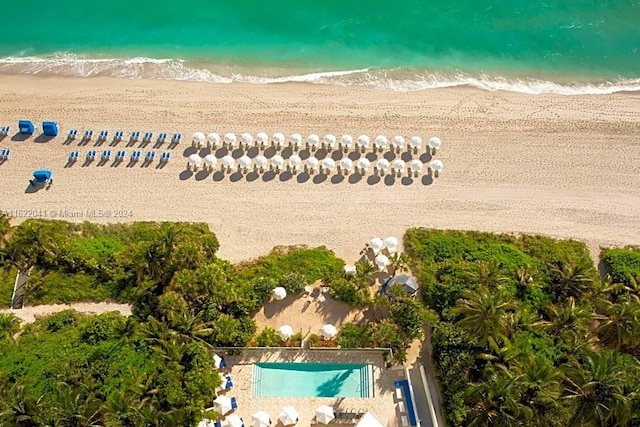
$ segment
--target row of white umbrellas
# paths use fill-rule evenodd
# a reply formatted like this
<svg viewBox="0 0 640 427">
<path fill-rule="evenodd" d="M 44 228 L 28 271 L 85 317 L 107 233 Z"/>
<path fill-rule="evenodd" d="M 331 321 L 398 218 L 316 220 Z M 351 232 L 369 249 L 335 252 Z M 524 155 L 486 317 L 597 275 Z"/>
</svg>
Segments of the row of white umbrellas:
<svg viewBox="0 0 640 427">
<path fill-rule="evenodd" d="M 289 426 L 297 424 L 299 417 L 298 411 L 293 406 L 284 406 L 280 413 L 278 419 L 284 426 Z M 315 411 L 315 418 L 317 422 L 326 425 L 332 422 L 336 418 L 334 410 L 331 406 L 325 405 L 320 405 Z M 252 415 L 252 427 L 269 427 L 273 424 L 270 416 L 267 412 L 261 410 Z M 355 427 L 382 427 L 382 424 L 370 412 L 366 412 L 360 419 Z M 243 420 L 236 414 L 232 414 L 224 418 L 221 424 L 225 427 L 240 427 L 244 426 Z M 215 424 L 208 420 L 204 420 L 199 423 L 198 427 L 211 427 Z"/>
<path fill-rule="evenodd" d="M 232 155 L 227 155 L 219 159 L 213 154 L 208 154 L 203 158 L 197 154 L 193 154 L 188 157 L 188 166 L 196 170 L 203 166 L 212 170 L 220 163 L 223 170 L 231 171 L 237 164 L 238 169 L 245 172 L 254 169 L 261 171 L 272 169 L 278 172 L 282 171 L 286 164 L 288 169 L 296 172 L 302 170 L 326 172 L 327 174 L 336 169 L 341 173 L 349 174 L 355 170 L 364 176 L 371 167 L 372 162 L 366 158 L 361 158 L 356 161 L 346 158 L 336 161 L 331 158 L 319 159 L 312 156 L 303 161 L 300 156 L 293 154 L 286 161 L 279 153 L 269 159 L 263 155 L 259 155 L 254 158 L 244 155 L 236 160 Z M 408 162 L 398 159 L 392 161 L 382 158 L 373 163 L 375 169 L 376 173 L 385 174 L 390 171 L 396 174 L 402 174 L 407 171 L 417 176 L 424 170 L 424 164 L 420 159 L 415 159 Z M 428 168 L 437 175 L 443 170 L 443 161 L 436 159 L 429 163 Z"/>
<path fill-rule="evenodd" d="M 349 150 L 353 147 L 363 150 L 369 149 L 372 145 L 376 150 L 383 150 L 391 147 L 395 150 L 399 151 L 408 147 L 415 152 L 421 150 L 423 146 L 423 139 L 418 136 L 407 138 L 398 134 L 390 139 L 383 135 L 376 136 L 373 140 L 366 135 L 361 135 L 355 138 L 348 134 L 344 134 L 338 139 L 334 134 L 327 134 L 321 139 L 317 134 L 310 134 L 306 138 L 306 146 L 311 149 L 324 148 L 331 150 L 338 148 L 345 150 Z M 295 133 L 287 137 L 282 133 L 278 132 L 270 136 L 262 131 L 254 136 L 249 133 L 243 133 L 238 136 L 233 133 L 227 133 L 221 136 L 217 133 L 210 133 L 206 135 L 202 132 L 195 132 L 192 137 L 192 142 L 199 147 L 206 142 L 208 146 L 216 148 L 220 146 L 226 146 L 230 148 L 239 147 L 244 147 L 248 148 L 255 147 L 263 148 L 267 146 L 272 146 L 278 149 L 288 146 L 294 149 L 298 149 L 302 147 L 305 141 L 302 135 Z M 426 145 L 430 151 L 434 152 L 441 148 L 442 142 L 438 137 L 431 137 Z"/>
<path fill-rule="evenodd" d="M 373 251 L 376 255 L 384 249 L 386 249 L 390 254 L 397 252 L 397 248 L 399 243 L 397 238 L 393 236 L 386 237 L 384 240 L 378 237 L 374 237 L 369 241 L 369 245 Z"/>
<path fill-rule="evenodd" d="M 337 334 L 337 329 L 334 325 L 330 324 L 326 324 L 320 329 L 320 333 L 323 338 L 328 339 L 334 338 Z M 293 335 L 293 328 L 289 325 L 284 325 L 279 328 L 277 332 L 281 339 L 286 340 L 290 339 Z"/>
</svg>

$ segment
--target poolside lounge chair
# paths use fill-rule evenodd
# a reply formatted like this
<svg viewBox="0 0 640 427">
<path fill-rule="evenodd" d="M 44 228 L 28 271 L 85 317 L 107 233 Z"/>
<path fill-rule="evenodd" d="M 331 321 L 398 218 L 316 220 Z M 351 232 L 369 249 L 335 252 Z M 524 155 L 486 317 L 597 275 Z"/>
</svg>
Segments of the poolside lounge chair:
<svg viewBox="0 0 640 427">
<path fill-rule="evenodd" d="M 148 151 L 145 156 L 145 160 L 148 161 L 150 161 L 154 160 L 155 156 L 155 151 Z"/>
<path fill-rule="evenodd" d="M 407 416 L 403 415 L 402 417 L 401 415 L 401 423 L 402 427 L 407 427 L 409 426 L 409 422 Z"/>
<path fill-rule="evenodd" d="M 8 135 L 10 131 L 10 127 L 8 126 L 2 126 L 4 127 L 0 128 L 0 135 L 2 136 L 6 136 Z"/>
<path fill-rule="evenodd" d="M 160 143 L 164 143 L 166 141 L 167 135 L 166 133 L 161 133 L 158 135 L 157 142 Z"/>
<path fill-rule="evenodd" d="M 90 141 L 92 138 L 93 132 L 92 130 L 88 130 L 84 132 L 83 140 Z"/>
<path fill-rule="evenodd" d="M 91 150 L 87 152 L 87 159 L 90 160 L 94 160 L 97 154 L 95 150 Z"/>
<path fill-rule="evenodd" d="M 69 156 L 69 161 L 74 162 L 78 160 L 79 156 L 79 152 L 77 151 L 72 151 Z"/>
<path fill-rule="evenodd" d="M 147 132 L 144 134 L 143 141 L 144 142 L 150 142 L 152 140 L 153 134 L 152 132 Z"/>
<path fill-rule="evenodd" d="M 141 152 L 137 150 L 135 151 L 133 151 L 131 155 L 131 160 L 133 161 L 137 161 L 139 160 L 141 156 Z"/>
<path fill-rule="evenodd" d="M 102 130 L 99 135 L 98 138 L 98 140 L 106 140 L 108 136 L 109 132 L 105 130 Z"/>
<path fill-rule="evenodd" d="M 235 397 L 231 397 L 231 402 L 232 410 L 236 410 L 238 408 L 237 399 Z"/>
<path fill-rule="evenodd" d="M 110 159 L 111 155 L 111 151 L 109 150 L 103 150 L 102 153 L 101 157 L 103 160 L 107 160 Z"/>
<path fill-rule="evenodd" d="M 68 138 L 71 140 L 74 140 L 77 136 L 78 131 L 75 129 L 71 129 L 68 134 Z"/>
<path fill-rule="evenodd" d="M 138 141 L 140 136 L 140 132 L 139 131 L 135 131 L 133 132 L 132 133 L 130 139 L 131 142 L 136 142 Z"/>
<path fill-rule="evenodd" d="M 118 150 L 116 154 L 116 160 L 123 160 L 125 158 L 126 154 L 127 153 L 123 150 Z"/>
<path fill-rule="evenodd" d="M 169 161 L 171 154 L 170 152 L 164 152 L 161 154 L 160 161 L 164 163 Z"/>
<path fill-rule="evenodd" d="M 170 142 L 175 143 L 179 143 L 181 141 L 182 135 L 179 133 L 175 133 L 174 135 L 173 133 L 172 141 Z"/>
<path fill-rule="evenodd" d="M 10 149 L 5 148 L 0 151 L 0 160 L 6 160 L 9 158 L 10 154 Z"/>
<path fill-rule="evenodd" d="M 123 131 L 116 131 L 114 135 L 114 141 L 121 141 L 123 139 L 124 133 Z"/>
</svg>

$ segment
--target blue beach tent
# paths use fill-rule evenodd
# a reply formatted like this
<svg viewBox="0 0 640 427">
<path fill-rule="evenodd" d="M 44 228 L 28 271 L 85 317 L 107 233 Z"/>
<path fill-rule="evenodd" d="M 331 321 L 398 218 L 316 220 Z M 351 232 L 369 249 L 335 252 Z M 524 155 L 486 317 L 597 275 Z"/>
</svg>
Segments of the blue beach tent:
<svg viewBox="0 0 640 427">
<path fill-rule="evenodd" d="M 19 133 L 24 134 L 31 135 L 35 132 L 35 128 L 34 124 L 30 121 L 26 120 L 20 120 L 18 126 L 19 124 Z"/>
<path fill-rule="evenodd" d="M 56 122 L 47 121 L 42 123 L 42 130 L 45 136 L 57 136 L 58 134 L 58 126 Z"/>
<path fill-rule="evenodd" d="M 31 183 L 32 185 L 39 184 L 44 184 L 52 182 L 52 177 L 51 179 L 52 174 L 50 170 L 45 169 L 41 169 L 39 170 L 35 170 L 33 173 L 33 180 L 32 178 Z"/>
</svg>

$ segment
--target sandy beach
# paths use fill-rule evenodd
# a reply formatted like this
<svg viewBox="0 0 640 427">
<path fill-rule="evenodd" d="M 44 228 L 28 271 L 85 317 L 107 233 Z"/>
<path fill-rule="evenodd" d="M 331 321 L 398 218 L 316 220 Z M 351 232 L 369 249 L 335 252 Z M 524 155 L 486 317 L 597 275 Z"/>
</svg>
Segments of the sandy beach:
<svg viewBox="0 0 640 427">
<path fill-rule="evenodd" d="M 11 125 L 11 134 L 0 142 L 0 148 L 11 148 L 11 158 L 0 165 L 0 209 L 23 216 L 44 214 L 70 220 L 124 221 L 163 220 L 207 222 L 221 241 L 220 256 L 235 262 L 263 255 L 276 245 L 325 245 L 350 262 L 356 259 L 363 244 L 373 236 L 402 235 L 406 227 L 421 226 L 438 228 L 537 233 L 586 241 L 595 252 L 599 245 L 639 244 L 640 236 L 640 93 L 588 96 L 530 95 L 459 88 L 400 93 L 364 88 L 287 83 L 276 85 L 218 84 L 97 78 L 24 77 L 0 75 L 0 126 Z M 445 163 L 443 174 L 431 184 L 429 179 L 331 182 L 338 180 L 278 176 L 251 180 L 186 173 L 186 154 L 191 153 L 190 138 L 193 131 L 251 133 L 351 134 L 439 136 L 445 144 L 437 156 Z M 64 144 L 69 128 L 111 131 L 182 132 L 186 139 L 172 151 L 172 160 L 163 168 L 106 164 L 82 166 L 87 149 L 104 150 L 109 141 L 101 147 Z M 45 143 L 13 140 L 18 119 L 57 120 L 62 135 Z M 49 190 L 26 192 L 32 170 L 43 167 L 53 170 L 54 184 Z M 65 168 L 70 151 L 80 150 L 80 162 Z M 109 217 L 88 218 L 87 211 L 111 211 Z"/>
</svg>

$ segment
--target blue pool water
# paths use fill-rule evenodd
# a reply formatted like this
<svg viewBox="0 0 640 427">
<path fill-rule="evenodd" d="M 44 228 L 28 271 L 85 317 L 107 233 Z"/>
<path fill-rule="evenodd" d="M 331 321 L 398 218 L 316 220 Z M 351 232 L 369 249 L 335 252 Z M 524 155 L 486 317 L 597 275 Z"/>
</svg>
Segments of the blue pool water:
<svg viewBox="0 0 640 427">
<path fill-rule="evenodd" d="M 372 377 L 370 365 L 362 364 L 296 363 L 258 363 L 254 365 L 253 395 L 257 397 L 354 397 L 361 398 L 371 397 L 373 392 L 371 385 Z"/>
</svg>

